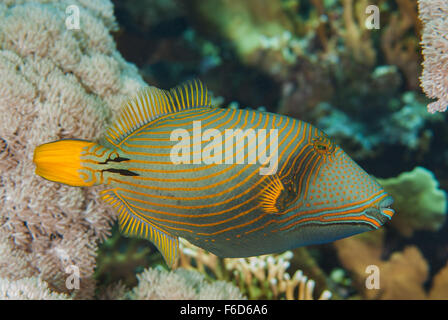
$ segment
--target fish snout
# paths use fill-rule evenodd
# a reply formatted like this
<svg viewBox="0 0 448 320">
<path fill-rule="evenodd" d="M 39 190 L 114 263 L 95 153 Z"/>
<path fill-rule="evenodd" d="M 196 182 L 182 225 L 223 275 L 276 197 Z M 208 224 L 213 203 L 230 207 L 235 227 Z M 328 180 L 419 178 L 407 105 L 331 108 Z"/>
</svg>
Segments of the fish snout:
<svg viewBox="0 0 448 320">
<path fill-rule="evenodd" d="M 391 207 L 391 206 L 393 203 L 394 202 L 392 197 L 388 195 L 388 196 L 381 200 L 379 204 L 379 209 L 383 215 L 387 217 L 390 220 L 394 214 L 395 212 Z"/>
<path fill-rule="evenodd" d="M 377 221 L 381 225 L 385 224 L 387 221 L 391 220 L 391 219 L 395 212 L 390 206 L 393 204 L 393 199 L 392 197 L 388 195 L 379 202 L 376 204 L 368 208 L 365 212 L 368 215 Z"/>
</svg>

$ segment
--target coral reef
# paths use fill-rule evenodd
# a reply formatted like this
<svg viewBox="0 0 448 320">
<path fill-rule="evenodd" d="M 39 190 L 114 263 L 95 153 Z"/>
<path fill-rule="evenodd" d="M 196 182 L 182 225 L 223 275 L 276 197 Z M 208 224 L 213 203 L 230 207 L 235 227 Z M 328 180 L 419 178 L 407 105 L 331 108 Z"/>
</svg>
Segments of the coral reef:
<svg viewBox="0 0 448 320">
<path fill-rule="evenodd" d="M 186 241 L 181 241 L 180 266 L 188 270 L 196 270 L 204 274 L 213 274 L 212 279 L 231 281 L 235 283 L 242 293 L 246 294 L 249 299 L 277 299 L 281 298 L 291 300 L 297 299 L 302 300 L 311 300 L 315 298 L 314 292 L 315 282 L 304 275 L 302 271 L 297 269 L 292 276 L 286 271 L 290 265 L 290 261 L 293 257 L 293 253 L 290 251 L 277 255 L 266 255 L 257 257 L 243 258 L 220 258 L 200 248 L 193 245 Z M 318 299 L 330 299 L 332 295 L 329 290 L 323 290 Z"/>
<path fill-rule="evenodd" d="M 432 287 L 428 297 L 430 299 L 435 299 L 439 300 L 444 299 L 444 300 L 448 299 L 448 262 L 447 264 L 444 268 L 440 270 L 436 276 L 434 278 Z"/>
<path fill-rule="evenodd" d="M 114 283 L 121 282 L 124 286 L 131 287 L 137 285 L 137 279 L 136 274 L 142 272 L 144 268 L 148 268 L 151 266 L 163 264 L 163 260 L 162 255 L 158 253 L 157 248 L 145 239 L 131 238 L 123 237 L 116 226 L 112 230 L 112 235 L 102 243 L 98 252 L 96 259 L 95 279 L 103 286 L 113 285 Z"/>
<path fill-rule="evenodd" d="M 446 193 L 442 190 L 438 189 L 438 183 L 433 173 L 426 169 L 421 167 L 417 167 L 409 172 L 403 172 L 397 177 L 385 179 L 377 179 L 383 187 L 394 199 L 394 207 L 398 213 L 391 222 L 391 225 L 398 229 L 401 234 L 407 237 L 412 236 L 413 232 L 417 230 L 423 230 L 438 231 L 445 222 L 446 218 L 447 204 L 447 198 Z"/>
<path fill-rule="evenodd" d="M 424 25 L 422 39 L 422 43 L 424 59 L 423 65 L 424 67 L 421 79 L 421 85 L 428 97 L 438 99 L 436 102 L 433 102 L 428 105 L 428 111 L 432 113 L 437 111 L 441 112 L 446 111 L 448 105 L 447 82 L 448 80 L 446 70 L 448 55 L 447 57 L 448 43 L 444 35 L 448 29 L 448 22 L 446 18 L 448 14 L 448 3 L 443 0 L 418 0 L 419 10 L 419 15 Z"/>
<path fill-rule="evenodd" d="M 0 275 L 11 280 L 38 276 L 60 292 L 69 293 L 65 286 L 66 268 L 73 265 L 80 269 L 81 287 L 74 294 L 79 298 L 93 297 L 95 282 L 93 276 L 97 244 L 108 235 L 114 213 L 99 202 L 98 189 L 73 188 L 48 182 L 36 176 L 32 164 L 33 150 L 39 144 L 62 138 L 97 139 L 110 120 L 113 110 L 119 109 L 122 99 L 144 84 L 135 67 L 125 62 L 117 51 L 109 31 L 116 28 L 111 3 L 107 1 L 43 1 L 39 3 L 32 1 L 7 1 L 0 5 L 0 77 L 3 81 L 0 90 L 0 135 L 3 146 L 0 155 L 1 188 L 0 231 L 2 238 L 2 248 L 9 247 L 1 256 Z M 70 30 L 65 26 L 66 6 L 76 4 L 80 11 L 80 30 Z"/>
<path fill-rule="evenodd" d="M 367 299 L 421 299 L 432 298 L 436 296 L 439 298 L 448 299 L 448 287 L 443 285 L 446 284 L 447 273 L 446 268 L 441 270 L 433 279 L 432 287 L 429 291 L 425 290 L 424 285 L 427 280 L 429 273 L 429 268 L 428 264 L 417 247 L 413 246 L 406 246 L 402 252 L 393 252 L 387 260 L 382 259 L 382 248 L 384 244 L 384 230 L 377 231 L 368 233 L 337 241 L 334 244 L 344 267 L 352 273 L 355 284 L 362 296 Z M 379 289 L 368 289 L 366 285 L 366 279 L 368 274 L 366 268 L 373 265 L 379 267 L 380 285 Z"/>
<path fill-rule="evenodd" d="M 203 26 L 201 30 L 212 30 L 217 31 L 220 36 L 233 44 L 237 53 L 242 60 L 251 64 L 261 60 L 258 57 L 258 50 L 266 43 L 266 39 L 278 35 L 284 35 L 284 31 L 291 30 L 293 25 L 283 10 L 281 1 L 257 0 L 238 1 L 234 0 L 227 1 L 219 0 L 202 1 L 190 0 L 188 7 L 189 13 L 197 22 Z M 284 66 L 278 63 L 269 67 L 273 69 Z M 220 15 L 210 15 L 209 12 L 220 12 Z"/>
<path fill-rule="evenodd" d="M 396 0 L 398 10 L 390 15 L 389 21 L 387 26 L 381 37 L 381 47 L 388 64 L 397 66 L 402 72 L 406 80 L 408 89 L 415 90 L 418 88 L 418 80 L 417 76 L 421 70 L 419 50 L 418 51 L 419 43 L 420 23 L 417 12 L 417 3 L 413 0 Z M 414 31 L 413 33 L 409 31 Z"/>
<path fill-rule="evenodd" d="M 428 154 L 433 135 L 431 130 L 426 127 L 443 122 L 443 117 L 439 115 L 435 116 L 428 114 L 424 108 L 424 103 L 420 97 L 412 91 L 406 91 L 399 101 L 393 100 L 389 102 L 390 112 L 381 115 L 377 115 L 375 122 L 366 123 L 364 119 L 355 119 L 349 116 L 348 113 L 338 109 L 327 103 L 321 103 L 315 108 L 314 112 L 321 115 L 317 121 L 317 125 L 334 138 L 351 154 L 358 159 L 363 159 L 376 157 L 390 146 L 400 146 L 411 152 L 417 152 L 421 157 Z M 395 108 L 393 104 L 400 104 L 401 108 Z"/>
<path fill-rule="evenodd" d="M 188 300 L 240 300 L 245 299 L 239 290 L 231 284 L 223 281 L 216 281 L 209 283 L 201 273 L 192 270 L 178 269 L 170 272 L 163 269 L 152 269 L 150 268 L 137 275 L 138 283 L 132 290 L 128 290 L 127 287 L 120 282 L 107 287 L 99 294 L 99 298 L 105 300 Z M 72 299 L 67 295 L 53 291 L 49 288 L 47 283 L 39 278 L 31 277 L 12 281 L 7 279 L 0 278 L 0 299 L 22 300 L 67 300 Z"/>
<path fill-rule="evenodd" d="M 448 153 L 447 113 L 433 113 L 446 110 L 448 104 L 446 67 L 448 3 L 442 0 L 345 0 L 341 1 L 313 0 L 217 0 L 203 1 L 153 0 L 131 1 L 107 0 L 5 0 L 0 3 L 0 135 L 0 299 L 330 299 L 448 299 L 447 177 Z M 111 225 L 116 216 L 99 201 L 100 188 L 72 188 L 45 181 L 34 175 L 32 161 L 35 145 L 62 138 L 98 139 L 125 97 L 147 83 L 166 88 L 198 75 L 215 94 L 214 104 L 236 108 L 250 108 L 286 114 L 315 124 L 326 132 L 370 173 L 376 176 L 395 201 L 393 206 L 397 213 L 385 228 L 325 245 L 300 248 L 280 254 L 240 259 L 222 259 L 183 241 L 179 269 L 168 272 L 159 252 L 145 240 L 125 238 Z M 367 5 L 378 5 L 381 16 L 380 29 L 365 28 Z M 366 267 L 376 265 L 380 272 L 380 289 L 366 289 Z M 66 24 L 68 5 L 76 5 L 80 11 L 80 29 L 69 29 Z M 80 290 L 68 290 L 66 281 L 73 267 L 80 268 Z M 418 87 L 419 76 L 424 93 Z"/>
<path fill-rule="evenodd" d="M 207 282 L 204 275 L 198 272 L 181 268 L 174 271 L 169 272 L 165 270 L 152 269 L 146 270 L 137 276 L 139 280 L 138 286 L 134 288 L 130 294 L 130 299 L 147 300 L 205 300 L 203 299 L 220 300 L 226 299 L 235 300 L 242 300 L 243 296 L 237 288 L 231 284 L 223 281 L 215 281 L 211 283 Z"/>
<path fill-rule="evenodd" d="M 70 298 L 65 294 L 58 293 L 52 292 L 49 288 L 47 283 L 38 278 L 31 277 L 33 278 L 23 278 L 18 280 L 12 281 L 5 279 L 0 278 L 0 300 L 69 300 Z"/>
<path fill-rule="evenodd" d="M 125 97 L 144 85 L 135 67 L 125 62 L 117 51 L 109 32 L 116 28 L 109 1 L 88 2 L 83 0 L 75 3 L 80 8 L 81 26 L 80 30 L 68 30 L 65 25 L 65 8 L 74 1 L 45 1 L 41 3 L 23 1 L 0 5 L 0 65 L 0 78 L 7 80 L 0 89 L 1 130 L 0 135 L 2 140 L 1 189 L 2 208 L 0 212 L 0 255 L 1 293 L 4 298 L 44 299 L 93 298 L 97 281 L 93 278 L 98 244 L 109 235 L 114 213 L 101 203 L 98 194 L 101 188 L 85 189 L 68 187 L 45 181 L 35 175 L 31 163 L 35 146 L 48 141 L 66 138 L 98 139 Z M 148 270 L 138 277 L 140 282 L 131 295 L 119 284 L 114 286 L 114 295 L 105 289 L 100 298 L 170 298 L 165 281 L 177 286 L 184 282 L 184 298 L 243 298 L 237 289 L 223 282 L 206 283 L 201 275 L 193 272 Z M 70 290 L 66 287 L 67 267 L 75 267 L 79 271 L 80 285 L 79 290 Z M 123 258 L 129 266 L 135 259 L 128 247 Z M 136 253 L 139 266 L 144 256 L 149 254 L 148 250 Z M 107 260 L 101 258 L 97 273 L 108 266 Z M 155 291 L 154 283 L 161 284 Z"/>
<path fill-rule="evenodd" d="M 365 10 L 370 3 L 366 0 L 356 1 L 356 3 L 352 0 L 343 0 L 343 18 L 345 27 L 342 33 L 342 37 L 348 50 L 350 51 L 356 61 L 370 66 L 374 65 L 376 61 L 376 52 L 373 47 L 373 43 L 370 35 L 371 31 L 364 27 L 365 21 Z"/>
</svg>

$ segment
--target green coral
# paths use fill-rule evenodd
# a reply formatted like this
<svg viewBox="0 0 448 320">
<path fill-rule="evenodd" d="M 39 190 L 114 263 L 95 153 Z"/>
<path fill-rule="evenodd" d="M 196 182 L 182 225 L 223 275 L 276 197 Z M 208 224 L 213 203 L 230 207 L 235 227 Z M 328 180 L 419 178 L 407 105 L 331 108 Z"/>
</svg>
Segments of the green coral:
<svg viewBox="0 0 448 320">
<path fill-rule="evenodd" d="M 397 213 L 392 219 L 392 224 L 404 236 L 412 236 L 413 232 L 419 230 L 438 231 L 444 222 L 446 217 L 447 203 L 446 193 L 442 190 L 438 189 L 438 183 L 433 173 L 422 167 L 416 167 L 413 171 L 403 173 L 396 177 L 385 179 L 378 179 L 383 188 L 394 198 L 394 207 Z"/>
<path fill-rule="evenodd" d="M 268 37 L 283 33 L 290 25 L 288 18 L 283 11 L 281 2 L 262 0 L 232 1 L 215 0 L 203 1 L 191 0 L 192 6 L 189 7 L 192 15 L 205 26 L 207 26 L 218 33 L 224 38 L 232 42 L 238 54 L 243 60 L 247 60 L 255 51 L 261 47 L 262 36 Z M 219 12 L 219 14 L 210 15 L 209 12 Z"/>
</svg>

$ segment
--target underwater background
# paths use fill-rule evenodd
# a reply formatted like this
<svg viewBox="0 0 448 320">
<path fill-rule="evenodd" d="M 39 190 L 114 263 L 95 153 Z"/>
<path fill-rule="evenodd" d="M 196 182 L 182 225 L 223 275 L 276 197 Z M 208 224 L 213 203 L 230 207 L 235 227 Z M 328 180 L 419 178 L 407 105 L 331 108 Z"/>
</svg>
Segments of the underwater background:
<svg viewBox="0 0 448 320">
<path fill-rule="evenodd" d="M 438 91 L 448 87 L 448 81 L 436 73 L 444 68 L 448 46 L 439 35 L 448 32 L 448 1 L 402 0 L 245 0 L 37 1 L 0 1 L 0 94 L 0 197 L 0 298 L 67 299 L 417 299 L 448 299 L 448 224 L 446 220 L 448 180 L 448 137 L 447 112 L 436 112 L 428 106 L 437 97 L 441 103 L 440 111 L 448 105 Z M 35 146 L 46 141 L 73 137 L 91 139 L 99 137 L 126 96 L 145 84 L 167 89 L 192 78 L 200 78 L 212 93 L 214 106 L 254 109 L 287 115 L 311 123 L 324 131 L 364 169 L 376 178 L 394 200 L 395 217 L 380 229 L 327 244 L 303 247 L 280 254 L 241 259 L 223 259 L 185 242 L 181 243 L 180 268 L 170 271 L 155 246 L 148 241 L 123 237 L 118 229 L 114 212 L 99 200 L 100 187 L 91 191 L 52 184 L 34 176 L 31 160 Z M 81 26 L 75 32 L 66 26 L 67 6 L 79 7 Z M 443 48 L 439 57 L 424 56 L 422 48 L 435 43 Z M 368 277 L 379 269 L 380 280 L 377 288 Z M 375 9 L 379 9 L 379 18 L 372 20 Z"/>
</svg>

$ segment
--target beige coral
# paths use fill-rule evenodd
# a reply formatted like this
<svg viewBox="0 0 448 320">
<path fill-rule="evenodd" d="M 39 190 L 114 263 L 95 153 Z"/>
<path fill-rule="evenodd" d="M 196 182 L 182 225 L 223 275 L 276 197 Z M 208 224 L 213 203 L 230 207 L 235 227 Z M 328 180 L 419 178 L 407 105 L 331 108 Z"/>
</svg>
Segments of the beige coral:
<svg viewBox="0 0 448 320">
<path fill-rule="evenodd" d="M 235 300 L 240 300 L 244 298 L 240 291 L 236 287 L 229 283 L 222 281 L 217 281 L 209 283 L 206 279 L 204 275 L 196 271 L 179 268 L 173 271 L 168 271 L 161 269 L 147 269 L 137 276 L 139 283 L 130 294 L 130 299 L 143 300 L 203 300 L 207 299 L 218 300 L 228 299 Z"/>
<path fill-rule="evenodd" d="M 428 105 L 428 111 L 432 113 L 439 111 L 440 112 L 446 111 L 448 104 L 448 74 L 447 70 L 448 62 L 448 40 L 446 37 L 448 30 L 448 2 L 444 0 L 418 0 L 419 10 L 419 16 L 424 25 L 422 37 L 422 43 L 424 59 L 423 66 L 423 72 L 421 78 L 421 86 L 429 98 L 437 99 L 437 101 L 433 102 Z"/>
<path fill-rule="evenodd" d="M 352 273 L 356 286 L 364 298 L 371 299 L 382 299 L 386 300 L 395 299 L 425 299 L 429 298 L 448 299 L 448 266 L 443 269 L 434 277 L 432 289 L 428 292 L 425 290 L 424 285 L 428 278 L 429 274 L 429 265 L 417 247 L 413 246 L 406 246 L 403 251 L 393 252 L 390 257 L 386 260 L 382 258 L 382 253 L 384 238 L 384 230 L 380 230 L 363 234 L 338 241 L 334 243 L 343 266 Z M 379 273 L 379 288 L 367 288 L 366 283 L 368 277 L 371 273 L 367 271 L 367 267 L 372 265 L 378 267 Z"/>
<path fill-rule="evenodd" d="M 420 72 L 420 57 L 418 53 L 418 41 L 415 35 L 419 34 L 420 28 L 417 12 L 417 5 L 415 0 L 395 0 L 398 10 L 391 14 L 388 24 L 381 36 L 381 47 L 388 64 L 395 65 L 401 70 L 405 77 L 409 89 L 414 90 L 418 90 L 418 76 Z M 411 30 L 412 36 L 408 36 Z"/>
<path fill-rule="evenodd" d="M 346 46 L 348 47 L 354 58 L 359 63 L 364 63 L 369 66 L 374 65 L 376 60 L 376 53 L 373 47 L 373 43 L 371 37 L 371 31 L 366 29 L 364 26 L 365 14 L 365 9 L 369 4 L 366 0 L 362 0 L 354 2 L 353 0 L 343 0 L 343 17 L 345 28 L 341 35 L 345 41 Z"/>
<path fill-rule="evenodd" d="M 0 196 L 1 200 L 0 217 L 0 252 L 0 274 L 5 275 L 11 280 L 40 275 L 42 279 L 61 292 L 67 292 L 65 285 L 65 267 L 72 265 L 79 267 L 81 278 L 81 289 L 75 292 L 77 297 L 92 297 L 94 288 L 93 276 L 97 244 L 108 235 L 114 213 L 100 202 L 97 188 L 88 189 L 70 187 L 46 181 L 35 175 L 32 161 L 34 148 L 39 144 L 63 138 L 98 139 L 109 122 L 114 110 L 119 108 L 124 98 L 144 84 L 135 67 L 125 62 L 117 51 L 109 31 L 116 27 L 111 3 L 107 0 L 81 1 L 6 1 L 0 5 L 0 77 L 2 81 L 0 88 L 0 137 L 2 144 L 0 151 Z M 80 30 L 70 30 L 65 27 L 66 7 L 70 4 L 76 4 L 80 10 Z M 14 271 L 4 261 L 14 261 Z"/>
<path fill-rule="evenodd" d="M 315 298 L 314 287 L 315 289 L 315 282 L 304 275 L 301 270 L 297 270 L 292 277 L 287 271 L 294 253 L 289 251 L 276 255 L 265 255 L 257 257 L 241 258 L 220 258 L 213 254 L 191 244 L 181 238 L 180 245 L 180 266 L 189 270 L 196 270 L 203 274 L 214 273 L 214 278 L 223 280 L 232 281 L 247 295 L 249 299 L 276 299 L 285 298 L 289 300 L 297 299 L 302 300 L 311 300 Z M 318 299 L 326 300 L 332 297 L 331 291 L 323 290 Z"/>
<path fill-rule="evenodd" d="M 30 278 L 24 278 L 19 280 L 11 281 L 6 279 L 0 278 L 0 300 L 68 300 L 71 298 L 65 294 L 57 293 L 50 290 L 47 283 L 43 281 L 39 278 L 32 277 Z"/>
<path fill-rule="evenodd" d="M 196 271 L 191 270 L 179 269 L 173 271 L 169 271 L 162 269 L 154 269 L 150 268 L 137 275 L 138 283 L 131 291 L 120 282 L 112 285 L 106 288 L 99 294 L 99 298 L 105 300 L 125 300 L 123 299 L 143 300 L 241 300 L 245 298 L 238 289 L 233 285 L 224 281 L 218 281 L 210 282 L 206 280 L 204 275 Z M 73 298 L 67 294 L 59 293 L 51 289 L 48 284 L 39 277 L 26 277 L 18 280 L 10 280 L 6 278 L 0 278 L 0 300 L 65 300 Z"/>
<path fill-rule="evenodd" d="M 434 277 L 431 289 L 429 293 L 429 298 L 432 299 L 443 299 L 448 300 L 448 261 L 444 268 L 441 269 Z"/>
</svg>

